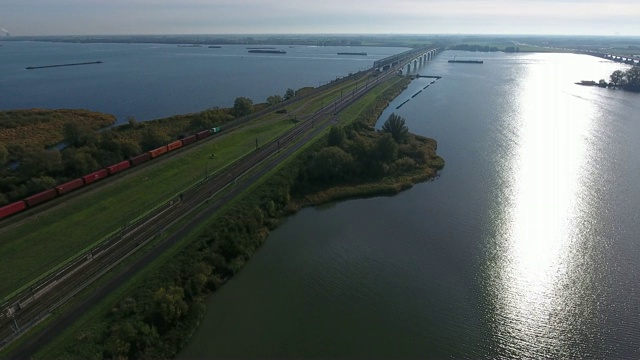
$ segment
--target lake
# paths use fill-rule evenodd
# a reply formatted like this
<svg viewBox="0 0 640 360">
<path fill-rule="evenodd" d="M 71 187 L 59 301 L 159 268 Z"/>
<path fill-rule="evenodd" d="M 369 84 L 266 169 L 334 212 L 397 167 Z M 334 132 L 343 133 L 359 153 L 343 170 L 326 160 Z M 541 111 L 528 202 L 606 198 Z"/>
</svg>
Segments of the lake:
<svg viewBox="0 0 640 360">
<path fill-rule="evenodd" d="M 371 67 L 375 61 L 405 51 L 409 48 L 389 47 L 357 47 L 357 52 L 366 52 L 368 56 L 336 55 L 354 48 L 347 47 L 287 46 L 273 46 L 285 50 L 287 54 L 249 54 L 246 45 L 224 45 L 220 48 L 196 47 L 181 47 L 163 44 L 88 44 L 3 41 L 0 50 L 0 88 L 4 89 L 0 97 L 0 110 L 32 108 L 81 108 L 116 115 L 119 124 L 126 122 L 126 117 L 132 116 L 141 121 L 200 111 L 215 107 L 232 107 L 235 99 L 242 96 L 250 98 L 256 103 L 265 102 L 269 95 L 283 95 L 288 88 L 316 87 L 336 79 Z M 101 64 L 26 70 L 26 67 L 101 61 Z"/>
<path fill-rule="evenodd" d="M 577 358 L 640 358 L 640 180 L 640 95 L 616 90 L 577 86 L 575 81 L 607 79 L 610 73 L 625 66 L 585 55 L 476 53 L 446 51 L 417 72 L 443 77 L 431 85 L 432 79 L 417 79 L 386 109 L 377 126 L 393 112 L 405 117 L 410 131 L 437 139 L 446 164 L 438 179 L 418 185 L 396 196 L 347 201 L 304 210 L 284 221 L 238 275 L 208 299 L 206 317 L 180 358 L 223 357 L 324 357 Z M 446 63 L 452 57 L 485 60 L 483 65 Z M 410 96 L 431 84 L 414 98 Z"/>
</svg>

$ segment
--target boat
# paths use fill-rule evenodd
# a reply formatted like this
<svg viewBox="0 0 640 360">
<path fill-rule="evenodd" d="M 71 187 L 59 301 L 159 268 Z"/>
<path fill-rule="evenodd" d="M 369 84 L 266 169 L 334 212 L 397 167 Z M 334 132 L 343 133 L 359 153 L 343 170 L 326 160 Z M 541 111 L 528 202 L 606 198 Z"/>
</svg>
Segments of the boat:
<svg viewBox="0 0 640 360">
<path fill-rule="evenodd" d="M 195 44 L 180 44 L 176 46 L 179 47 L 183 47 L 190 48 L 201 47 L 201 45 Z"/>
<path fill-rule="evenodd" d="M 481 60 L 456 60 L 456 57 L 453 58 L 455 59 L 449 60 L 448 59 L 448 63 L 460 63 L 477 64 L 483 64 L 483 61 Z"/>
<path fill-rule="evenodd" d="M 286 51 L 282 50 L 260 49 L 251 49 L 253 50 L 248 50 L 249 53 L 259 53 L 278 54 L 286 54 Z"/>
<path fill-rule="evenodd" d="M 367 53 L 365 52 L 339 52 L 336 54 L 341 55 L 352 55 L 367 56 Z"/>
<path fill-rule="evenodd" d="M 477 64 L 483 64 L 483 61 L 481 60 L 450 60 L 447 62 L 452 63 L 460 63 Z"/>
<path fill-rule="evenodd" d="M 221 48 L 221 46 L 213 45 L 209 46 L 207 47 L 209 48 Z"/>
</svg>

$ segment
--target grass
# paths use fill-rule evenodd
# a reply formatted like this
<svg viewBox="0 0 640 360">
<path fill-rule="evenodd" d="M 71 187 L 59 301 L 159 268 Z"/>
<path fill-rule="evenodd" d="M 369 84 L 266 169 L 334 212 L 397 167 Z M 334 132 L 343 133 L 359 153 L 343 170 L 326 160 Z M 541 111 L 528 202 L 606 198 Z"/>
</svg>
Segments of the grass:
<svg viewBox="0 0 640 360">
<path fill-rule="evenodd" d="M 248 208 L 253 207 L 256 199 L 271 191 L 265 187 L 270 186 L 270 179 L 288 168 L 295 161 L 300 161 L 297 155 L 307 152 L 324 135 L 320 135 L 307 143 L 293 155 L 272 169 L 258 181 L 247 189 L 243 194 L 233 200 L 214 216 L 194 228 L 180 242 L 151 265 L 133 277 L 125 284 L 95 307 L 80 320 L 70 327 L 53 342 L 35 356 L 36 359 L 55 358 L 70 348 L 75 348 L 83 343 L 82 339 L 90 339 L 103 331 L 110 325 L 105 320 L 111 310 L 123 299 L 140 289 L 154 278 L 158 277 L 158 272 L 166 266 L 170 268 L 177 266 L 170 263 L 170 259 L 179 258 L 182 250 L 191 244 L 200 241 L 204 229 L 209 229 L 230 210 L 236 209 L 239 203 Z M 424 179 L 427 174 L 419 174 L 408 174 L 404 177 L 397 179 L 386 179 L 378 183 L 370 184 L 363 184 L 356 187 L 328 189 L 320 198 L 313 199 L 317 203 L 355 196 L 366 196 L 395 193 L 410 186 L 419 179 Z M 371 95 L 363 97 L 341 114 L 342 121 L 352 121 L 360 115 L 360 109 L 366 108 L 375 101 L 377 96 L 396 84 L 402 79 L 397 78 L 375 89 Z M 328 129 L 321 133 L 327 133 Z"/>
<path fill-rule="evenodd" d="M 76 198 L 64 199 L 56 208 L 24 218 L 24 224 L 0 230 L 0 254 L 3 260 L 0 264 L 0 299 L 7 298 L 39 279 L 54 271 L 76 255 L 90 248 L 123 227 L 174 197 L 200 180 L 206 175 L 211 175 L 254 149 L 256 138 L 261 145 L 274 139 L 294 125 L 287 115 L 278 115 L 270 113 L 231 133 L 225 134 L 198 147 L 185 149 L 183 154 L 134 172 L 124 173 L 125 177 Z M 356 82 L 348 82 L 297 104 L 292 104 L 290 113 L 315 111 L 323 104 L 328 104 L 339 96 L 340 91 L 351 91 Z"/>
<path fill-rule="evenodd" d="M 3 260 L 0 264 L 0 284 L 4 285 L 0 290 L 0 297 L 4 297 L 24 284 L 30 282 L 86 247 L 98 242 L 107 235 L 122 228 L 125 221 L 129 222 L 157 206 L 169 200 L 204 177 L 206 172 L 210 174 L 241 157 L 255 148 L 255 137 L 261 144 L 276 138 L 294 125 L 289 119 L 280 119 L 249 126 L 221 137 L 202 146 L 195 148 L 182 156 L 169 160 L 161 166 L 151 166 L 135 173 L 130 174 L 126 180 L 113 183 L 88 196 L 70 201 L 65 201 L 56 209 L 25 220 L 29 223 L 0 233 L 0 250 Z M 211 153 L 215 153 L 215 157 L 211 159 Z"/>
</svg>

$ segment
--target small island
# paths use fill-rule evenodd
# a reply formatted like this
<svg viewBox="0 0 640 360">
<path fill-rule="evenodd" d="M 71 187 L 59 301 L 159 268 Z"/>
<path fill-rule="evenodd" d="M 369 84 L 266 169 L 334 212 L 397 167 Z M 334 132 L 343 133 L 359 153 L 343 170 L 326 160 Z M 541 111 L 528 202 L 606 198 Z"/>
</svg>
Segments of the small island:
<svg viewBox="0 0 640 360">
<path fill-rule="evenodd" d="M 590 80 L 583 80 L 574 84 L 585 86 L 597 86 L 603 88 L 619 88 L 627 91 L 636 92 L 640 92 L 640 66 L 634 66 L 626 71 L 618 70 L 614 71 L 610 76 L 610 81 L 608 82 L 604 79 L 599 80 L 598 82 Z"/>
</svg>

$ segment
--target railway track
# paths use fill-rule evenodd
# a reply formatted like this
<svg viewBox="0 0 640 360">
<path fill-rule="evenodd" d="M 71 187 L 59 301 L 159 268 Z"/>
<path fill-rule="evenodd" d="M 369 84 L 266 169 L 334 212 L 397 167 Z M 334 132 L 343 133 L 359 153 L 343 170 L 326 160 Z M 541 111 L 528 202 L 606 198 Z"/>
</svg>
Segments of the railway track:
<svg viewBox="0 0 640 360">
<path fill-rule="evenodd" d="M 162 234 L 169 227 L 198 209 L 215 195 L 245 174 L 263 163 L 267 170 L 290 155 L 337 119 L 336 114 L 351 104 L 378 84 L 393 76 L 396 70 L 390 69 L 359 88 L 325 106 L 275 140 L 268 143 L 230 165 L 222 172 L 207 178 L 198 185 L 187 190 L 175 198 L 162 205 L 143 218 L 125 227 L 118 233 L 96 246 L 79 255 L 60 269 L 20 292 L 3 303 L 0 308 L 0 350 L 6 346 L 43 320 L 77 294 L 136 251 Z M 210 207 L 221 206 L 236 195 L 233 191 Z M 259 177 L 260 173 L 246 181 L 245 188 Z"/>
</svg>

